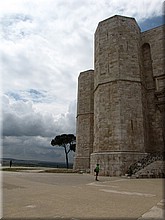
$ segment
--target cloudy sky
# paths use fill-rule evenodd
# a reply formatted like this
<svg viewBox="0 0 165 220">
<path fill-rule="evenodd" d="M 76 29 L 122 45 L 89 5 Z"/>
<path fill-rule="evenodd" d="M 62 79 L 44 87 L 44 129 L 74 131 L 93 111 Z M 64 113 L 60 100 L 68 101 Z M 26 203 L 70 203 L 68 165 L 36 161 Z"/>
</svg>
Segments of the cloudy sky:
<svg viewBox="0 0 165 220">
<path fill-rule="evenodd" d="M 103 20 L 116 14 L 126 16 L 134 17 L 143 31 L 162 24 L 163 4 L 163 0 L 77 0 L 0 0 L 0 47 L 1 61 L 0 65 L 1 79 L 2 133 L 3 153 L 3 157 L 10 157 L 18 159 L 33 159 L 49 161 L 64 161 L 64 156 L 63 149 L 50 146 L 51 139 L 60 134 L 65 133 L 75 133 L 76 104 L 77 92 L 77 79 L 80 72 L 89 69 L 93 69 L 93 56 L 94 34 L 99 21 Z M 73 154 L 69 160 L 73 161 Z"/>
</svg>

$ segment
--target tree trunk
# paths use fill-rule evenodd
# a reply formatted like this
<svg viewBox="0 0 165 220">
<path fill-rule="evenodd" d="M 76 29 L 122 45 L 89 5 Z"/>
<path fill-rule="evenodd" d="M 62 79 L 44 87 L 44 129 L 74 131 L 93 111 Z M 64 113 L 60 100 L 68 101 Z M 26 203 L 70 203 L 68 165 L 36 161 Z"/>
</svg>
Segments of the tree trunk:
<svg viewBox="0 0 165 220">
<path fill-rule="evenodd" d="M 66 158 L 66 162 L 67 170 L 69 168 L 68 159 L 68 154 L 67 149 L 65 144 L 64 146 Z"/>
</svg>

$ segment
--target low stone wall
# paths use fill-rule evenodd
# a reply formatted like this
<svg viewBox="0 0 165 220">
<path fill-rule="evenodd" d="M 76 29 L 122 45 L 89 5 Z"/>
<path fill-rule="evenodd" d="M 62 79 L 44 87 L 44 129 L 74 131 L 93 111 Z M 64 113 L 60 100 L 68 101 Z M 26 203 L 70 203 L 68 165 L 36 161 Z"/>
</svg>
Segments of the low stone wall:
<svg viewBox="0 0 165 220">
<path fill-rule="evenodd" d="M 94 169 L 97 163 L 100 164 L 100 170 L 99 175 L 104 176 L 120 176 L 125 175 L 125 174 L 128 169 L 130 165 L 143 158 L 147 155 L 147 153 L 129 152 L 102 152 L 98 153 L 92 153 L 90 159 L 91 163 L 90 164 L 90 171 L 92 175 L 94 173 Z"/>
<path fill-rule="evenodd" d="M 137 174 L 133 175 L 137 177 L 135 178 L 164 178 L 165 176 L 165 161 L 154 161 L 154 162 L 150 164 L 144 168 L 142 169 L 135 173 Z"/>
</svg>

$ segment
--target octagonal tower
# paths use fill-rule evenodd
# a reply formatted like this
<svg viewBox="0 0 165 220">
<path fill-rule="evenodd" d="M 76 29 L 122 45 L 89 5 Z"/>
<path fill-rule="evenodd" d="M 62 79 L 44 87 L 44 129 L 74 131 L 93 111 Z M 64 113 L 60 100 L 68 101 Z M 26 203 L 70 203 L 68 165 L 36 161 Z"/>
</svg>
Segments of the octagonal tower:
<svg viewBox="0 0 165 220">
<path fill-rule="evenodd" d="M 100 164 L 102 175 L 121 175 L 125 173 L 129 165 L 141 158 L 145 154 L 144 147 L 145 138 L 144 135 L 144 122 L 142 100 L 141 76 L 140 45 L 140 29 L 134 18 L 130 18 L 121 16 L 115 16 L 101 22 L 100 22 L 95 33 L 95 53 L 94 88 L 94 137 L 93 152 L 91 155 L 91 172 L 97 162 Z"/>
<path fill-rule="evenodd" d="M 94 72 L 93 70 L 89 70 L 87 71 L 81 72 L 78 79 L 78 91 L 77 100 L 78 98 L 77 107 L 77 117 L 76 138 L 76 154 L 74 164 L 74 169 L 76 170 L 80 170 L 89 171 L 90 169 L 90 155 L 93 151 L 93 117 L 94 111 L 93 113 L 94 103 L 93 89 L 94 85 Z"/>
</svg>

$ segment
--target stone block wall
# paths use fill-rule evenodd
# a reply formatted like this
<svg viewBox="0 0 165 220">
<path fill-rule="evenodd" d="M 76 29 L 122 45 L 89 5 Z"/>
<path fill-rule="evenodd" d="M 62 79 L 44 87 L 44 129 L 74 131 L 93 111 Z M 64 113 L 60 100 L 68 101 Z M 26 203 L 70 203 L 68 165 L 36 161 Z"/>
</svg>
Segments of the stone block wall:
<svg viewBox="0 0 165 220">
<path fill-rule="evenodd" d="M 127 18 L 119 16 L 115 16 L 111 18 L 99 23 L 98 27 L 95 34 L 95 61 L 94 84 L 94 152 L 121 151 L 135 151 L 139 152 L 144 151 L 144 142 L 142 134 L 143 134 L 143 118 L 141 96 L 141 84 L 139 60 L 140 56 L 139 50 L 140 42 L 140 30 L 135 20 L 131 18 Z"/>
<path fill-rule="evenodd" d="M 99 175 L 102 176 L 120 176 L 124 175 L 127 171 L 129 166 L 134 163 L 134 162 L 142 159 L 142 158 L 146 156 L 146 153 L 127 152 L 101 152 L 97 153 L 92 153 L 90 159 L 90 170 L 92 174 L 94 173 L 94 169 L 97 163 L 101 164 L 100 165 L 100 170 Z"/>
<path fill-rule="evenodd" d="M 155 93 L 165 87 L 165 58 L 164 35 L 165 27 L 161 26 L 141 33 L 141 40 L 142 56 L 141 61 L 142 59 L 142 71 L 143 79 L 142 83 L 143 87 L 143 91 L 145 94 L 145 103 L 142 104 L 146 106 L 145 108 L 146 122 L 145 124 L 146 128 L 146 139 L 145 150 L 150 153 L 151 152 L 156 152 L 165 151 L 164 147 L 162 131 L 162 127 L 163 115 L 158 108 L 156 104 L 157 100 L 156 99 Z M 157 81 L 161 76 L 160 84 L 161 82 L 161 87 L 157 85 Z"/>
<path fill-rule="evenodd" d="M 95 50 L 94 69 L 80 73 L 78 85 L 77 122 L 77 145 L 74 168 L 85 170 L 90 169 L 92 173 L 96 164 L 100 163 L 100 174 L 114 176 L 124 175 L 130 165 L 144 157 L 147 153 L 154 152 L 164 152 L 163 128 L 162 121 L 163 115 L 158 106 L 158 98 L 162 100 L 163 93 L 159 94 L 165 87 L 164 58 L 163 34 L 164 28 L 163 26 L 141 33 L 140 29 L 134 18 L 119 16 L 114 16 L 99 23 L 95 33 Z"/>
<path fill-rule="evenodd" d="M 90 155 L 93 151 L 93 119 L 94 99 L 93 95 L 94 79 L 94 72 L 93 70 L 89 70 L 84 72 L 80 73 L 78 81 L 78 93 L 77 97 L 78 101 L 77 110 L 77 116 L 76 145 L 78 146 L 76 150 L 76 154 L 74 164 L 74 169 L 83 170 L 89 170 L 90 166 Z"/>
</svg>

